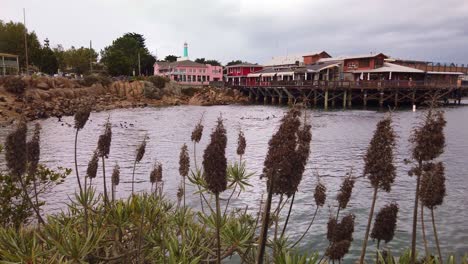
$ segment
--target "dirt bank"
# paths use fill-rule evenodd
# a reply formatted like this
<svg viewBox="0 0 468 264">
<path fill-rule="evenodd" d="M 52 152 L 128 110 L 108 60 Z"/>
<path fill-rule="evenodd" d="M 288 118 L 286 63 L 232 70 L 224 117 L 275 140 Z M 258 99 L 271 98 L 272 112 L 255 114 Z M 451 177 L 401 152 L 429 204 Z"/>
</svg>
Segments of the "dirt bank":
<svg viewBox="0 0 468 264">
<path fill-rule="evenodd" d="M 94 111 L 100 111 L 113 109 L 151 106 L 196 105 L 217 105 L 245 103 L 249 101 L 236 90 L 207 87 L 199 88 L 183 86 L 173 83 L 167 83 L 165 87 L 161 89 L 156 88 L 151 82 L 145 81 L 124 82 L 120 81 L 113 82 L 104 86 L 100 83 L 96 83 L 89 87 L 85 87 L 75 82 L 49 78 L 38 81 L 29 81 L 24 92 L 20 94 L 15 94 L 7 91 L 4 84 L 0 83 L 0 124 L 5 125 L 9 124 L 22 115 L 29 120 L 52 117 L 57 117 L 74 114 L 76 110 L 86 105 L 90 105 Z"/>
</svg>

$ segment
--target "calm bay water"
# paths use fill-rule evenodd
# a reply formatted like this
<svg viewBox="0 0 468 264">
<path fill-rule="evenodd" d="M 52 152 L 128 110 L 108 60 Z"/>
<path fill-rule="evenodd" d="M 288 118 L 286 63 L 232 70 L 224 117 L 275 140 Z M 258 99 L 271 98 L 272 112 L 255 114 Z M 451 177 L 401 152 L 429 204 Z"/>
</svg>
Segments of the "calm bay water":
<svg viewBox="0 0 468 264">
<path fill-rule="evenodd" d="M 216 106 L 210 107 L 178 106 L 165 108 L 122 109 L 106 112 L 92 113 L 89 122 L 79 134 L 78 158 L 80 175 L 85 175 L 87 164 L 96 145 L 103 124 L 108 116 L 113 124 L 113 136 L 110 156 L 106 163 L 106 173 L 110 176 L 114 163 L 118 163 L 121 168 L 121 182 L 117 189 L 117 197 L 127 198 L 131 190 L 131 175 L 136 147 L 146 134 L 150 137 L 144 159 L 137 165 L 136 178 L 140 182 L 135 185 L 137 192 L 150 192 L 149 173 L 156 158 L 163 164 L 164 191 L 174 202 L 179 181 L 178 168 L 178 158 L 181 145 L 186 142 L 193 154 L 193 146 L 190 140 L 191 131 L 203 114 L 205 129 L 201 143 L 197 147 L 197 161 L 202 161 L 202 152 L 209 140 L 209 135 L 218 116 L 223 116 L 228 133 L 228 160 L 233 162 L 239 158 L 235 155 L 238 129 L 243 128 L 247 141 L 246 159 L 249 171 L 256 173 L 249 183 L 253 185 L 230 204 L 234 207 L 256 209 L 259 205 L 262 194 L 266 189 L 264 181 L 259 179 L 270 138 L 275 131 L 286 108 L 267 106 Z M 323 251 L 328 245 L 326 238 L 326 223 L 330 214 L 336 212 L 336 192 L 345 174 L 352 169 L 355 176 L 361 175 L 363 167 L 363 157 L 376 125 L 385 114 L 374 111 L 352 110 L 327 112 L 311 110 L 310 115 L 313 128 L 312 151 L 294 206 L 287 234 L 294 242 L 307 227 L 314 211 L 313 191 L 318 173 L 327 187 L 327 205 L 320 210 L 314 224 L 299 248 L 305 252 Z M 468 158 L 468 107 L 445 108 L 448 123 L 446 128 L 447 146 L 441 158 L 446 164 L 447 192 L 443 205 L 436 210 L 436 218 L 443 254 L 454 253 L 460 256 L 468 252 Z M 399 111 L 394 113 L 395 129 L 399 135 L 396 156 L 398 172 L 394 187 L 390 193 L 379 193 L 376 212 L 387 202 L 398 201 L 400 208 L 397 229 L 394 240 L 383 246 L 397 252 L 410 246 L 410 236 L 415 179 L 407 175 L 409 166 L 404 164 L 403 160 L 410 157 L 408 138 L 413 127 L 419 120 L 423 112 Z M 55 118 L 37 121 L 43 126 L 41 137 L 41 162 L 52 168 L 60 166 L 74 169 L 73 156 L 74 136 L 73 117 L 65 117 L 61 123 Z M 357 182 L 348 208 L 339 214 L 352 213 L 356 214 L 356 226 L 350 254 L 345 262 L 351 263 L 358 258 L 371 202 L 372 190 L 367 180 L 361 177 Z M 74 171 L 65 182 L 43 198 L 47 200 L 46 213 L 54 213 L 64 208 L 69 196 L 73 194 L 76 186 Z M 199 207 L 199 197 L 192 194 L 193 188 L 187 188 L 189 206 Z M 433 233 L 428 221 L 427 232 L 430 247 L 434 250 Z M 98 169 L 98 178 L 92 183 L 101 189 L 101 168 Z M 369 242 L 369 256 L 375 252 L 375 243 Z M 0 132 L 0 138 L 3 142 L 8 129 L 3 128 Z M 431 219 L 427 213 L 426 220 Z"/>
</svg>

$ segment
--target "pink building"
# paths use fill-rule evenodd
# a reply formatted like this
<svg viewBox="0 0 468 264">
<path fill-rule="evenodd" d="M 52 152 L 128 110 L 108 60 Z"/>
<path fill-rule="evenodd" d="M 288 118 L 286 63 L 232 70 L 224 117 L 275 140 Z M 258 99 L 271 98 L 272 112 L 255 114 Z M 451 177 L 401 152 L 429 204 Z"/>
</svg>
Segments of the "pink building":
<svg viewBox="0 0 468 264">
<path fill-rule="evenodd" d="M 223 75 L 222 70 L 222 66 L 214 66 L 207 64 L 202 64 L 198 63 L 188 60 L 181 60 L 183 61 L 171 62 L 156 62 L 154 65 L 154 75 L 157 75 L 169 77 L 172 80 L 184 84 L 204 85 L 208 85 L 212 81 L 222 81 Z"/>
<path fill-rule="evenodd" d="M 209 64 L 203 64 L 199 63 L 189 60 L 188 55 L 188 48 L 187 43 L 184 43 L 184 57 L 180 58 L 175 62 L 156 62 L 154 65 L 154 75 L 164 76 L 168 77 L 172 80 L 182 84 L 203 85 L 208 85 L 212 81 L 222 81 L 223 77 L 223 70 L 222 66 L 213 66 Z"/>
</svg>

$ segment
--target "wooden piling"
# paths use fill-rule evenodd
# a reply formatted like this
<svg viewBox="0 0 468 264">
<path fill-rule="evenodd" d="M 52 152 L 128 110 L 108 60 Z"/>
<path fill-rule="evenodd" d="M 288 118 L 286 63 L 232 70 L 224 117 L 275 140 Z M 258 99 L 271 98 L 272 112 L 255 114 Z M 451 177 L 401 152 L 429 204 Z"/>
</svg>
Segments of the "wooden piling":
<svg viewBox="0 0 468 264">
<path fill-rule="evenodd" d="M 382 89 L 380 91 L 379 103 L 379 107 L 382 109 L 383 108 L 384 98 L 384 93 Z"/>
<path fill-rule="evenodd" d="M 347 101 L 347 92 L 348 91 L 344 90 L 343 95 L 343 109 L 346 109 Z"/>
<path fill-rule="evenodd" d="M 327 110 L 328 110 L 328 89 L 326 88 L 324 92 L 325 92 L 324 99 L 324 109 Z"/>
<path fill-rule="evenodd" d="M 314 91 L 313 105 L 315 109 L 317 105 L 317 90 L 315 87 L 313 93 Z"/>
<path fill-rule="evenodd" d="M 352 89 L 349 89 L 348 96 L 348 108 L 351 108 L 352 106 Z"/>
<path fill-rule="evenodd" d="M 367 106 L 367 92 L 368 91 L 364 90 L 363 101 L 363 107 L 366 108 Z"/>
<path fill-rule="evenodd" d="M 396 109 L 398 106 L 398 100 L 399 102 L 398 94 L 398 90 L 395 90 L 395 96 L 394 101 L 395 99 L 394 106 Z"/>
<path fill-rule="evenodd" d="M 250 102 L 254 102 L 255 101 L 255 97 L 251 89 L 249 89 L 249 98 Z"/>
<path fill-rule="evenodd" d="M 335 91 L 333 91 L 332 94 L 332 108 L 335 108 L 335 100 L 336 96 L 335 95 Z"/>
</svg>

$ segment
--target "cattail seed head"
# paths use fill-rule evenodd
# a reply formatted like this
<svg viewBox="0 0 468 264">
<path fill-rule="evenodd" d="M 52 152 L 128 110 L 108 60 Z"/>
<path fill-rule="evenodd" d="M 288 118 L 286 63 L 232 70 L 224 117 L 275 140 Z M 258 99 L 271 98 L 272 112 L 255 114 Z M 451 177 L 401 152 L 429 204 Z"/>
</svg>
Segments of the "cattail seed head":
<svg viewBox="0 0 468 264">
<path fill-rule="evenodd" d="M 327 225 L 327 238 L 331 244 L 329 248 L 326 252 L 326 255 L 330 257 L 330 259 L 334 260 L 338 260 L 343 258 L 345 254 L 347 254 L 352 241 L 353 241 L 354 225 L 355 216 L 351 214 L 346 216 L 338 223 L 336 219 L 332 217 L 329 221 Z"/>
<path fill-rule="evenodd" d="M 100 157 L 108 158 L 109 152 L 110 154 L 110 149 L 112 137 L 112 133 L 111 124 L 109 120 L 108 119 L 105 125 L 104 132 L 99 136 L 98 145 L 98 153 Z"/>
<path fill-rule="evenodd" d="M 139 163 L 142 159 L 144 156 L 146 149 L 147 140 L 147 136 L 145 135 L 144 139 L 138 147 L 136 153 L 136 162 Z"/>
<path fill-rule="evenodd" d="M 355 178 L 350 175 L 346 177 L 345 178 L 342 183 L 340 189 L 338 193 L 337 198 L 339 204 L 339 208 L 341 209 L 345 209 L 351 197 L 353 189 L 355 182 Z"/>
<path fill-rule="evenodd" d="M 120 168 L 118 164 L 115 164 L 111 178 L 112 185 L 116 186 L 119 185 L 120 179 Z"/>
<path fill-rule="evenodd" d="M 364 158 L 365 164 L 364 175 L 368 175 L 371 185 L 375 188 L 380 188 L 388 193 L 391 189 L 391 184 L 393 183 L 396 176 L 396 170 L 394 164 L 394 157 L 393 152 L 395 145 L 396 135 L 392 127 L 392 121 L 391 117 L 387 117 L 378 122 L 377 127 L 369 146 L 365 157 Z"/>
<path fill-rule="evenodd" d="M 28 174 L 31 176 L 35 175 L 36 173 L 39 162 L 40 156 L 40 134 L 41 126 L 37 123 L 36 122 L 33 136 L 31 139 L 27 144 L 28 166 Z"/>
<path fill-rule="evenodd" d="M 153 166 L 153 169 L 150 174 L 150 182 L 153 184 L 158 182 L 162 182 L 162 165 L 160 162 L 156 162 Z"/>
<path fill-rule="evenodd" d="M 350 245 L 351 247 L 351 242 L 347 240 L 344 240 L 331 244 L 329 248 L 327 249 L 326 254 L 332 260 L 340 260 L 344 258 L 344 257 L 349 251 Z"/>
<path fill-rule="evenodd" d="M 326 186 L 319 181 L 318 181 L 315 189 L 314 196 L 315 202 L 317 207 L 321 207 L 325 204 L 326 198 Z"/>
<path fill-rule="evenodd" d="M 202 119 L 200 119 L 200 120 L 197 124 L 192 132 L 191 136 L 191 140 L 196 143 L 198 143 L 200 141 L 203 134 L 203 131 L 204 127 L 202 123 Z"/>
<path fill-rule="evenodd" d="M 186 144 L 184 142 L 184 145 L 182 146 L 179 158 L 179 172 L 182 177 L 184 177 L 188 176 L 189 171 L 190 167 L 190 160 L 188 152 L 188 148 Z"/>
<path fill-rule="evenodd" d="M 24 120 L 20 120 L 18 124 L 16 129 L 9 134 L 6 139 L 5 146 L 5 158 L 7 167 L 14 177 L 19 177 L 25 173 L 27 166 L 27 145 L 26 141 L 27 133 L 27 126 Z"/>
<path fill-rule="evenodd" d="M 445 170 L 444 166 L 442 162 L 435 163 L 428 163 L 424 165 L 421 181 L 420 194 L 420 198 L 423 205 L 433 210 L 436 206 L 441 205 L 446 194 L 445 177 Z"/>
<path fill-rule="evenodd" d="M 183 186 L 181 185 L 179 185 L 177 191 L 177 199 L 179 204 L 181 202 L 184 195 L 184 193 Z"/>
<path fill-rule="evenodd" d="M 371 234 L 371 238 L 376 239 L 379 241 L 383 240 L 386 243 L 390 242 L 393 239 L 396 227 L 397 220 L 397 216 L 399 208 L 397 203 L 392 203 L 384 206 L 378 213 L 375 219 L 374 225 Z"/>
<path fill-rule="evenodd" d="M 95 150 L 91 159 L 88 164 L 87 171 L 87 177 L 89 177 L 91 179 L 95 178 L 97 174 L 99 157 L 98 154 L 97 149 L 96 152 Z"/>
<path fill-rule="evenodd" d="M 80 109 L 75 113 L 74 119 L 75 123 L 74 127 L 78 130 L 84 129 L 83 128 L 88 120 L 90 115 L 91 110 L 92 109 L 88 106 L 85 107 Z"/>
<path fill-rule="evenodd" d="M 336 218 L 332 217 L 330 217 L 328 222 L 327 223 L 327 238 L 330 242 L 334 241 L 334 233 L 338 223 L 337 222 Z"/>
<path fill-rule="evenodd" d="M 242 130 L 240 130 L 238 136 L 238 140 L 237 153 L 239 156 L 243 156 L 245 154 L 246 144 L 246 139 L 244 134 Z"/>
<path fill-rule="evenodd" d="M 445 145 L 445 136 L 443 131 L 446 123 L 443 111 L 437 111 L 429 110 L 425 117 L 424 123 L 422 124 L 413 131 L 410 141 L 413 145 L 412 154 L 413 158 L 418 161 L 426 161 L 434 159 L 441 155 L 443 153 Z"/>
<path fill-rule="evenodd" d="M 289 197 L 295 193 L 301 180 L 310 152 L 310 142 L 311 138 L 310 125 L 306 124 L 301 125 L 300 117 L 302 112 L 296 108 L 292 108 L 282 119 L 279 129 L 272 137 L 269 142 L 269 146 L 268 153 L 265 159 L 263 173 L 267 178 L 267 187 L 272 181 L 273 185 L 273 193 L 278 194 L 285 194 Z"/>
<path fill-rule="evenodd" d="M 203 159 L 204 177 L 207 184 L 207 188 L 214 194 L 218 194 L 226 190 L 227 186 L 227 161 L 225 153 L 227 142 L 226 130 L 224 127 L 223 122 L 220 116 L 217 121 L 217 125 L 215 129 L 211 135 L 211 140 L 204 152 Z"/>
</svg>

